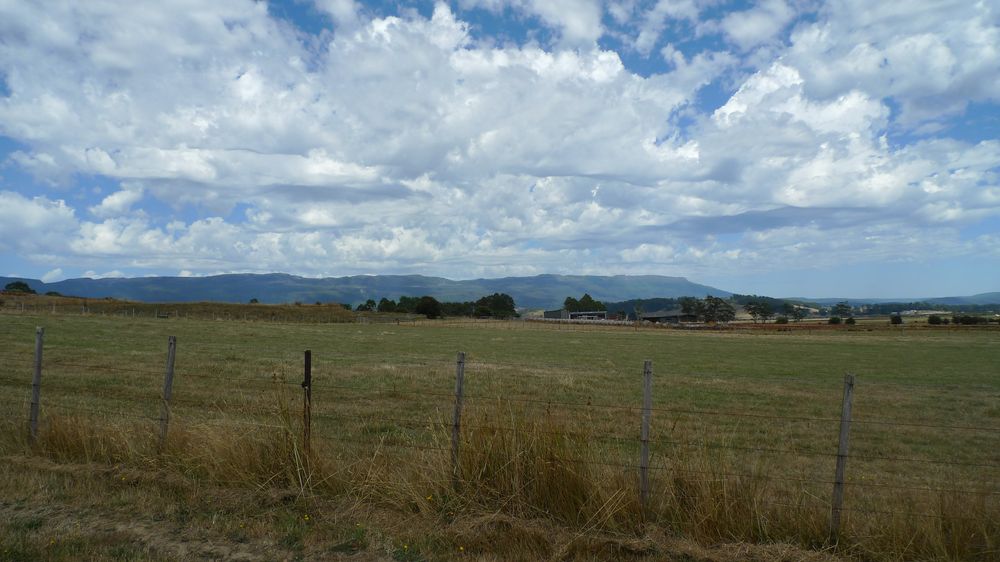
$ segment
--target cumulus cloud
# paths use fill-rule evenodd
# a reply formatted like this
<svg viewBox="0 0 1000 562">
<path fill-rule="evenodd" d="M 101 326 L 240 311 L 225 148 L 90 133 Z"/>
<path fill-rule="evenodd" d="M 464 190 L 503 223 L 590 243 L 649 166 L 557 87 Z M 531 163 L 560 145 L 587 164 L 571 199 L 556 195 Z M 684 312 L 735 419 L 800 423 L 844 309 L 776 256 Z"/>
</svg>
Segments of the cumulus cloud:
<svg viewBox="0 0 1000 562">
<path fill-rule="evenodd" d="M 769 42 L 775 38 L 795 16 L 794 10 L 783 0 L 765 0 L 754 7 L 748 10 L 728 14 L 720 21 L 719 26 L 728 38 L 742 49 L 747 50 L 763 43 Z"/>
<path fill-rule="evenodd" d="M 597 0 L 460 0 L 460 4 L 465 8 L 480 7 L 496 12 L 505 9 L 513 9 L 527 15 L 536 17 L 558 33 L 561 43 L 570 46 L 590 46 L 603 34 L 602 15 L 602 4 Z"/>
<path fill-rule="evenodd" d="M 65 240 L 78 226 L 74 210 L 62 200 L 51 200 L 45 197 L 28 198 L 16 192 L 0 191 L 0 251 L 13 251 L 23 255 L 32 255 L 37 252 L 42 253 L 64 251 Z"/>
<path fill-rule="evenodd" d="M 94 215 L 102 218 L 120 215 L 128 212 L 132 206 L 141 200 L 143 196 L 143 190 L 140 188 L 132 188 L 130 189 L 123 189 L 104 198 L 100 204 L 90 207 L 89 211 Z"/>
<path fill-rule="evenodd" d="M 893 127 L 932 123 L 962 111 L 968 102 L 994 102 L 998 86 L 996 15 L 981 4 L 957 6 L 946 26 L 930 26 L 935 10 L 860 9 L 846 0 L 824 4 L 814 19 L 797 21 L 791 4 L 773 0 L 705 25 L 702 3 L 682 1 L 559 4 L 529 0 L 464 0 L 458 7 L 539 22 L 556 36 L 549 44 L 530 38 L 521 44 L 476 38 L 461 13 L 440 2 L 426 18 L 413 11 L 376 17 L 349 0 L 317 0 L 316 7 L 330 15 L 335 31 L 307 41 L 271 17 L 263 4 L 237 0 L 224 3 L 181 2 L 142 8 L 105 1 L 40 7 L 26 2 L 0 7 L 0 67 L 10 94 L 0 99 L 0 134 L 21 144 L 8 161 L 62 196 L 26 197 L 13 185 L 0 192 L 0 250 L 68 268 L 204 272 L 271 269 L 318 274 L 398 271 L 465 276 L 569 271 L 691 274 L 768 267 L 792 261 L 910 259 L 922 244 L 949 256 L 984 250 L 991 238 L 964 239 L 960 228 L 1000 214 L 998 141 L 970 142 L 931 136 L 900 144 L 889 139 Z M 658 72 L 634 73 L 617 51 L 597 44 L 607 31 L 607 25 L 625 26 L 639 54 L 660 53 Z M 682 22 L 729 40 L 699 51 L 672 34 L 671 22 Z M 97 176 L 119 185 L 101 200 L 75 203 L 81 177 Z M 699 101 L 709 83 L 730 90 L 709 112 Z"/>
<path fill-rule="evenodd" d="M 40 279 L 43 283 L 49 283 L 58 281 L 64 278 L 63 270 L 60 268 L 55 268 L 45 273 Z"/>
<path fill-rule="evenodd" d="M 901 107 L 900 124 L 911 127 L 959 113 L 971 102 L 1000 102 L 1000 11 L 984 2 L 934 2 L 917 6 L 904 3 L 880 3 L 876 6 L 854 0 L 838 0 L 825 3 L 817 22 L 798 27 L 791 37 L 792 46 L 782 58 L 802 72 L 809 95 L 822 98 L 836 97 L 849 89 L 859 89 L 878 97 L 893 98 Z"/>
</svg>

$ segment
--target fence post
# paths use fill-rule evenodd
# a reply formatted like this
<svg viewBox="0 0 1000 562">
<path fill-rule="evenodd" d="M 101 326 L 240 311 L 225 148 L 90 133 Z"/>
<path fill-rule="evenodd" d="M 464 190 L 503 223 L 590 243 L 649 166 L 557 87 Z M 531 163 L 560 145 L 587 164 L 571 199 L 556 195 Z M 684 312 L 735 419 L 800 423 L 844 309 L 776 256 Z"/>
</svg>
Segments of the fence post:
<svg viewBox="0 0 1000 562">
<path fill-rule="evenodd" d="M 172 384 L 174 372 L 174 368 L 176 347 L 176 336 L 168 336 L 168 347 L 164 381 L 161 406 L 160 425 L 160 436 L 159 445 L 161 450 L 165 447 L 167 438 L 170 413 L 170 402 L 172 394 Z"/>
<path fill-rule="evenodd" d="M 830 544 L 838 544 L 840 527 L 844 496 L 844 488 L 846 465 L 848 454 L 849 435 L 851 416 L 853 389 L 855 378 L 854 374 L 846 374 L 844 380 L 844 389 L 838 449 L 836 464 L 835 479 L 833 487 L 830 527 Z"/>
<path fill-rule="evenodd" d="M 459 446 L 460 435 L 461 416 L 463 397 L 463 384 L 464 378 L 465 356 L 465 352 L 458 352 L 457 356 L 456 367 L 455 399 L 454 408 L 452 434 L 451 453 L 453 486 L 457 490 L 460 483 Z"/>
<path fill-rule="evenodd" d="M 29 426 L 29 443 L 34 444 L 37 440 L 41 382 L 42 370 L 42 359 L 44 327 L 36 327 L 34 366 L 33 380 L 32 385 L 32 397 L 30 405 Z"/>
<path fill-rule="evenodd" d="M 643 372 L 643 395 L 642 420 L 640 440 L 641 444 L 639 473 L 640 499 L 641 517 L 646 518 L 648 511 L 649 487 L 648 475 L 649 465 L 649 441 L 652 400 L 652 360 L 645 360 Z"/>
<path fill-rule="evenodd" d="M 304 379 L 302 383 L 302 387 L 304 392 L 303 411 L 303 440 L 306 459 L 309 458 L 311 447 L 311 386 L 312 382 L 311 363 L 311 350 L 304 350 Z"/>
</svg>

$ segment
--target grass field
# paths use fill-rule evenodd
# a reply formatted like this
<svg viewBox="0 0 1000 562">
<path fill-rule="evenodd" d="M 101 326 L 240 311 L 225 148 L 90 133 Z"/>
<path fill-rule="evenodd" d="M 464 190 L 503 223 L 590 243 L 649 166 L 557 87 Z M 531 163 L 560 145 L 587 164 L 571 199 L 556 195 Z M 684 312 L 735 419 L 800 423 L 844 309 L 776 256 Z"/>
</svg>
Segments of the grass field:
<svg viewBox="0 0 1000 562">
<path fill-rule="evenodd" d="M 316 324 L 7 313 L 0 314 L 0 411 L 3 415 L 0 539 L 3 558 L 28 559 L 316 558 L 387 559 L 573 559 L 784 560 L 845 558 L 863 560 L 998 560 L 1000 549 L 1000 330 L 859 325 L 856 329 L 695 331 L 576 328 L 529 323 Z M 844 524 L 837 548 L 826 543 L 844 376 L 856 374 Z M 645 358 L 654 362 L 650 509 L 642 515 L 637 498 L 642 367 Z M 40 439 L 32 448 L 25 442 L 35 326 L 46 327 Z M 459 487 L 453 487 L 449 452 L 457 351 L 467 352 Z M 158 451 L 156 433 L 168 334 L 178 338 L 169 443 Z M 305 454 L 301 436 L 302 350 L 313 350 L 312 454 Z"/>
</svg>

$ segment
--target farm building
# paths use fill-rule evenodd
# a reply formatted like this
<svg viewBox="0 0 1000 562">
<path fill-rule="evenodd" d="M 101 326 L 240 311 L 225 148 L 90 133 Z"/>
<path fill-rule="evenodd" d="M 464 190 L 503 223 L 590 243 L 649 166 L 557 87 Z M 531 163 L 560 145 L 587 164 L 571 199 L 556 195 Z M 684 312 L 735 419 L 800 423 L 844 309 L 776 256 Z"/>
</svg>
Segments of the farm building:
<svg viewBox="0 0 1000 562">
<path fill-rule="evenodd" d="M 558 309 L 560 310 L 544 311 L 544 318 L 549 319 L 580 320 L 608 320 L 608 313 L 605 311 L 576 311 L 572 312 L 564 309 Z"/>
<path fill-rule="evenodd" d="M 686 314 L 679 308 L 664 310 L 641 313 L 641 320 L 656 323 L 664 323 L 675 324 L 683 322 L 697 322 L 697 316 L 692 314 Z"/>
</svg>

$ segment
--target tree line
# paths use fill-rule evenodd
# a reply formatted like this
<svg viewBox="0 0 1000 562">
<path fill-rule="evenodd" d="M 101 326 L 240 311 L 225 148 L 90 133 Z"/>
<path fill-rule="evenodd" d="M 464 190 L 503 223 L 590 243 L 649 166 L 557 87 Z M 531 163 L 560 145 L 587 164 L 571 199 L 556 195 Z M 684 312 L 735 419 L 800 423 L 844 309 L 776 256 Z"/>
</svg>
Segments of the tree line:
<svg viewBox="0 0 1000 562">
<path fill-rule="evenodd" d="M 517 316 L 515 301 L 510 295 L 503 293 L 495 293 L 482 297 L 476 301 L 456 302 L 441 302 L 431 296 L 402 296 L 396 301 L 383 297 L 377 303 L 374 299 L 370 299 L 356 306 L 355 311 L 367 312 L 419 314 L 431 319 L 447 316 L 458 316 L 507 319 Z"/>
</svg>

